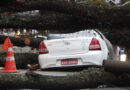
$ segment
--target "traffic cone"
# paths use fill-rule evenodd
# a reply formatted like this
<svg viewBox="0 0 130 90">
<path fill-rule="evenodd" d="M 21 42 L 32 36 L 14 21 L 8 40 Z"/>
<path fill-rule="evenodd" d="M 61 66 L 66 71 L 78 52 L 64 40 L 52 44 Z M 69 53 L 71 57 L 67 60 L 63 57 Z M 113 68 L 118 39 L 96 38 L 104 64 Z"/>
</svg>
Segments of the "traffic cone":
<svg viewBox="0 0 130 90">
<path fill-rule="evenodd" d="M 9 47 L 7 53 L 6 63 L 5 64 L 5 68 L 3 72 L 18 72 L 18 70 L 16 68 L 15 60 L 13 51 L 12 47 L 14 46 L 12 45 L 10 46 Z"/>
</svg>

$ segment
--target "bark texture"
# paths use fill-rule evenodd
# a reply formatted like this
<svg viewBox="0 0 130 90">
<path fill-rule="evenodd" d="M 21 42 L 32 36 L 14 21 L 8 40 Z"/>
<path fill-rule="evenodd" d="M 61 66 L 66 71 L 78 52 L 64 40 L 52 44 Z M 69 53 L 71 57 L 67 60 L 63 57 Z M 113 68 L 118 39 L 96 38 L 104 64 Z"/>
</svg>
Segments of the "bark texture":
<svg viewBox="0 0 130 90">
<path fill-rule="evenodd" d="M 14 53 L 15 61 L 16 63 L 16 67 L 19 69 L 27 69 L 27 65 L 29 64 L 34 65 L 34 64 L 38 64 L 38 54 L 30 53 Z M 8 53 L 0 53 L 0 67 L 4 67 L 5 65 L 7 54 Z M 32 57 L 33 57 L 33 58 L 32 59 Z"/>
<path fill-rule="evenodd" d="M 40 43 L 42 40 L 37 39 L 33 38 L 29 38 L 30 40 L 30 44 L 26 45 L 25 42 L 25 38 L 21 38 L 9 37 L 14 46 L 18 46 L 22 47 L 25 46 L 29 46 L 34 48 L 38 48 Z M 3 44 L 5 39 L 8 37 L 6 36 L 0 35 L 0 44 Z"/>
<path fill-rule="evenodd" d="M 91 88 L 96 88 L 100 85 L 105 85 L 103 84 L 110 86 L 114 86 L 112 87 L 118 86 L 122 87 L 125 86 L 129 86 L 130 79 L 130 75 L 126 74 L 122 74 L 118 75 L 113 73 L 107 72 L 105 72 L 103 68 L 89 68 L 88 70 L 80 71 L 82 72 L 77 72 L 72 75 L 62 76 L 45 76 L 40 74 L 34 73 L 36 72 L 29 71 L 22 73 L 13 73 L 15 74 L 9 73 L 0 73 L 0 88 L 9 89 L 22 89 L 24 88 L 39 89 L 72 89 Z"/>
<path fill-rule="evenodd" d="M 4 6 L 2 7 L 7 8 L 4 10 L 6 13 L 6 10 L 10 12 L 17 11 L 24 11 L 24 9 L 27 10 L 40 10 L 53 11 L 70 15 L 71 16 L 73 16 L 73 20 L 70 20 L 72 19 L 66 21 L 65 25 L 64 27 L 63 22 L 66 20 L 61 20 L 60 22 L 56 20 L 55 22 L 47 22 L 50 24 L 46 24 L 46 22 L 44 22 L 43 22 L 46 18 L 41 20 L 41 18 L 34 21 L 35 20 L 30 20 L 26 21 L 26 18 L 23 18 L 23 19 L 19 21 L 17 19 L 17 24 L 15 21 L 11 20 L 9 22 L 5 20 L 4 22 L 0 23 L 1 27 L 10 27 L 19 28 L 17 27 L 26 28 L 34 28 L 51 29 L 59 29 L 60 26 L 60 29 L 67 27 L 70 28 L 72 29 L 69 25 L 69 27 L 68 26 L 67 22 L 72 22 L 69 24 L 74 24 L 73 28 L 81 28 L 79 29 L 88 28 L 121 28 L 119 29 L 126 28 L 124 27 L 130 28 L 129 24 L 130 22 L 130 15 L 129 17 L 130 12 L 129 8 L 116 7 L 108 8 L 100 8 L 86 7 L 79 4 L 78 4 L 71 2 L 66 2 L 63 0 L 29 0 L 25 0 L 25 2 L 21 3 L 19 3 L 13 1 L 12 3 L 13 4 L 8 3 Z M 62 25 L 58 25 L 59 22 Z M 23 10 L 21 8 L 22 6 Z M 35 16 L 34 18 L 36 18 Z M 38 24 L 37 22 L 38 20 Z M 14 2 L 14 5 L 13 3 Z M 57 25 L 59 26 L 56 26 Z"/>
</svg>

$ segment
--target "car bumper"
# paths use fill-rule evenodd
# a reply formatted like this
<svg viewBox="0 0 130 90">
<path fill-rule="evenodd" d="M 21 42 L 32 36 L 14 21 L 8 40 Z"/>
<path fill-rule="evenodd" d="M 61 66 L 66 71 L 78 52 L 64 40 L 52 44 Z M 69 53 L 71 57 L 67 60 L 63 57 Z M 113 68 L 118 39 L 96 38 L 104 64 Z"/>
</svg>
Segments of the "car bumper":
<svg viewBox="0 0 130 90">
<path fill-rule="evenodd" d="M 65 55 L 55 56 L 48 54 L 40 54 L 38 58 L 39 60 L 40 67 L 41 69 L 48 68 L 59 67 L 63 67 L 78 66 L 83 66 L 81 65 L 86 66 L 94 65 L 101 66 L 102 66 L 103 59 L 102 52 L 103 51 L 89 51 L 88 53 L 84 54 L 69 55 Z M 61 60 L 66 59 L 71 59 L 69 58 L 73 59 L 71 58 L 77 58 L 78 60 L 78 64 L 68 65 L 61 65 Z"/>
</svg>

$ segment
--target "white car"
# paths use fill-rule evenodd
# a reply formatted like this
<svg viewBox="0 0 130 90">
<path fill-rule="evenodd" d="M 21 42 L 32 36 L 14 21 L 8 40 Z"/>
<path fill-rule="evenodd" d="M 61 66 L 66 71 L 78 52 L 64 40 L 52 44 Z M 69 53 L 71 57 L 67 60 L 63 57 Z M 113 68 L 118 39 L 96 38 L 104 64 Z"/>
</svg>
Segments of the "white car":
<svg viewBox="0 0 130 90">
<path fill-rule="evenodd" d="M 46 40 L 48 38 L 45 36 L 41 35 L 37 35 L 33 37 L 41 40 Z"/>
<path fill-rule="evenodd" d="M 98 66 L 102 66 L 103 60 L 112 59 L 113 50 L 112 49 L 111 43 L 106 39 L 102 33 L 97 30 L 84 30 L 86 31 L 81 31 L 73 33 L 67 34 L 51 34 L 47 37 L 49 37 L 49 40 L 44 40 L 44 41 L 40 43 L 39 50 L 39 57 L 38 57 L 41 70 L 42 69 L 55 68 L 66 67 L 87 66 L 95 65 Z"/>
</svg>

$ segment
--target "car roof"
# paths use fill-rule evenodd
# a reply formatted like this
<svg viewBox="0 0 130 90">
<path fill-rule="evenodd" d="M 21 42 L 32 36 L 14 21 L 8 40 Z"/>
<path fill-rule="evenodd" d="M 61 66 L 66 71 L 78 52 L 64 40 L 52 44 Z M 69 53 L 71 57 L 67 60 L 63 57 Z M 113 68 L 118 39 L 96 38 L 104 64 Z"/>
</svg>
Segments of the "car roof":
<svg viewBox="0 0 130 90">
<path fill-rule="evenodd" d="M 74 38 L 87 37 L 91 37 L 95 36 L 96 37 L 98 33 L 99 32 L 93 29 L 85 29 L 87 30 L 82 30 L 77 32 L 64 34 L 50 34 L 48 35 L 49 39 L 56 39 L 69 38 Z"/>
</svg>

